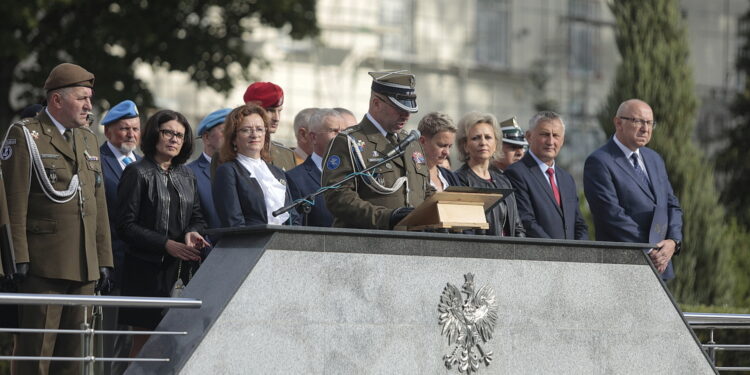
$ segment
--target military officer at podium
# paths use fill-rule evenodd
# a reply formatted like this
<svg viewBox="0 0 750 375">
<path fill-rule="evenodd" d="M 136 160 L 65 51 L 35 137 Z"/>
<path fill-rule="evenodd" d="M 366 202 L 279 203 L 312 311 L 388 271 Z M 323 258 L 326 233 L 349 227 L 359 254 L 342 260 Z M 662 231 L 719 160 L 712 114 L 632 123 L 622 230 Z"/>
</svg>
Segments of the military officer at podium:
<svg viewBox="0 0 750 375">
<path fill-rule="evenodd" d="M 378 168 L 370 175 L 357 177 L 325 193 L 326 204 L 334 217 L 333 227 L 390 229 L 435 191 L 430 184 L 429 172 L 422 148 L 418 142 L 412 142 L 405 146 L 404 154 Z M 400 71 L 370 72 L 373 79 L 368 111 L 360 123 L 342 132 L 331 142 L 323 164 L 322 185 L 327 186 L 335 184 L 354 172 L 358 172 L 383 160 L 388 152 L 409 136 L 403 129 L 411 114 L 417 112 L 415 77 L 406 70 Z"/>
<path fill-rule="evenodd" d="M 72 294 L 93 295 L 96 288 L 106 292 L 109 287 L 113 264 L 105 193 L 97 139 L 93 132 L 87 128 L 93 91 L 94 75 L 78 65 L 65 63 L 57 66 L 51 71 L 44 85 L 47 105 L 36 117 L 22 120 L 13 124 L 2 147 L 2 169 L 7 195 L 18 274 L 24 276 L 19 286 L 20 293 Z M 84 307 L 55 305 L 45 306 L 25 305 L 20 308 L 20 328 L 79 329 L 84 319 Z M 48 356 L 81 357 L 81 339 L 78 335 L 22 333 L 13 352 L 17 356 Z M 38 361 L 19 361 L 13 364 L 17 374 L 79 374 L 80 362 Z"/>
</svg>

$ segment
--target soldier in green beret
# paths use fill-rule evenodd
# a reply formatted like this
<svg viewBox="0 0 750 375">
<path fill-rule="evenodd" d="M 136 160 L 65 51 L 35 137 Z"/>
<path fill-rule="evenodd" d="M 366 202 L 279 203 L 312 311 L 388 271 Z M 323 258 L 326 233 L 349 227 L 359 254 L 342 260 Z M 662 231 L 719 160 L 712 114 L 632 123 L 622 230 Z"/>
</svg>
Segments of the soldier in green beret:
<svg viewBox="0 0 750 375">
<path fill-rule="evenodd" d="M 47 107 L 35 117 L 21 120 L 11 125 L 0 150 L 0 156 L 6 191 L 21 293 L 36 293 L 93 295 L 96 289 L 106 292 L 111 286 L 110 281 L 113 264 L 106 202 L 96 134 L 87 128 L 94 82 L 94 75 L 78 65 L 65 63 L 56 66 L 50 73 L 45 83 Z M 21 333 L 14 349 L 15 356 L 52 356 L 81 357 L 81 340 L 78 335 Z M 20 328 L 80 329 L 84 316 L 83 307 L 54 305 L 46 306 L 23 305 L 20 309 Z M 13 364 L 16 374 L 76 374 L 80 372 L 80 362 L 42 361 L 18 361 Z"/>
<path fill-rule="evenodd" d="M 390 229 L 435 191 L 430 184 L 429 172 L 422 148 L 418 142 L 412 142 L 407 146 L 403 155 L 380 167 L 370 176 L 360 176 L 324 193 L 327 206 L 334 217 L 333 227 Z M 327 186 L 338 182 L 353 172 L 358 172 L 383 160 L 386 154 L 408 136 L 403 129 L 411 113 L 417 112 L 414 76 L 407 71 L 370 72 L 373 79 L 368 112 L 360 123 L 341 132 L 331 143 L 323 164 L 322 185 Z"/>
</svg>

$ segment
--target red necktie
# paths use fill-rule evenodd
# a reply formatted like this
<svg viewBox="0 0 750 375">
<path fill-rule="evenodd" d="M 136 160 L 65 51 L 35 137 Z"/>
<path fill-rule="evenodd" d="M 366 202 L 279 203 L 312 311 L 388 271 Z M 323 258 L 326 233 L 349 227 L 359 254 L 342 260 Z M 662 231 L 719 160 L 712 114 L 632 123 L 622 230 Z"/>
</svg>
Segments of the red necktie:
<svg viewBox="0 0 750 375">
<path fill-rule="evenodd" d="M 561 202 L 561 199 L 559 190 L 555 182 L 554 173 L 555 175 L 554 169 L 552 168 L 548 168 L 546 172 L 548 174 L 551 187 L 552 191 L 558 206 L 560 206 Z"/>
</svg>

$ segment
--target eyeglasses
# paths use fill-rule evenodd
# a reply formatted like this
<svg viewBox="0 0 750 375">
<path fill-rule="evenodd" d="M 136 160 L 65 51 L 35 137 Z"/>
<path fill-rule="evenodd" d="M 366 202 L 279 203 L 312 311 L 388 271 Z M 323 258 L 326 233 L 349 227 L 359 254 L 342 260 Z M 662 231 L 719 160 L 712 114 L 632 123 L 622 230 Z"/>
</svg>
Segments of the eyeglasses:
<svg viewBox="0 0 750 375">
<path fill-rule="evenodd" d="M 623 120 L 629 121 L 639 126 L 645 126 L 653 129 L 657 127 L 657 123 L 656 121 L 640 119 L 635 118 L 618 116 L 618 118 L 622 119 Z"/>
<path fill-rule="evenodd" d="M 264 134 L 266 131 L 265 127 L 254 127 L 256 128 L 250 127 L 245 127 L 238 129 L 237 132 L 243 134 L 243 135 L 256 134 Z"/>
<path fill-rule="evenodd" d="M 183 142 L 185 134 L 183 133 L 176 132 L 168 129 L 160 129 L 159 131 L 164 138 L 171 139 L 169 140 L 174 139 L 179 142 Z"/>
</svg>

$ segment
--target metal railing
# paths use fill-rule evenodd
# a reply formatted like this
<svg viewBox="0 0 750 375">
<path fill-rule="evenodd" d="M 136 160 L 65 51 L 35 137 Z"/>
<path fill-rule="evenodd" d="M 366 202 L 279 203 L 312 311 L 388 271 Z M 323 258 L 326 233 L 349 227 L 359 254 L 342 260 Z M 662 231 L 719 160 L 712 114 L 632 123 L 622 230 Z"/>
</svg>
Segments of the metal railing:
<svg viewBox="0 0 750 375">
<path fill-rule="evenodd" d="M 701 344 L 714 364 L 715 363 L 717 351 L 750 351 L 750 345 L 740 344 L 716 344 L 714 335 L 715 330 L 744 329 L 750 330 L 750 314 L 700 313 L 683 313 L 683 315 L 693 330 L 709 330 L 709 342 Z M 731 372 L 750 371 L 750 367 L 717 367 L 717 371 Z"/>
<path fill-rule="evenodd" d="M 125 358 L 95 357 L 94 352 L 94 337 L 98 335 L 187 335 L 187 332 L 173 331 L 149 331 L 95 330 L 89 321 L 88 308 L 104 306 L 142 308 L 200 308 L 202 304 L 200 300 L 188 298 L 167 298 L 73 295 L 1 293 L 0 294 L 0 304 L 29 305 L 53 305 L 84 306 L 84 322 L 81 329 L 42 329 L 20 328 L 0 328 L 0 333 L 42 333 L 77 334 L 81 336 L 82 344 L 82 357 L 11 356 L 0 356 L 0 361 L 37 361 L 41 360 L 75 362 L 84 362 L 80 372 L 85 375 L 94 373 L 94 364 L 98 362 L 169 362 L 170 358 Z"/>
</svg>

